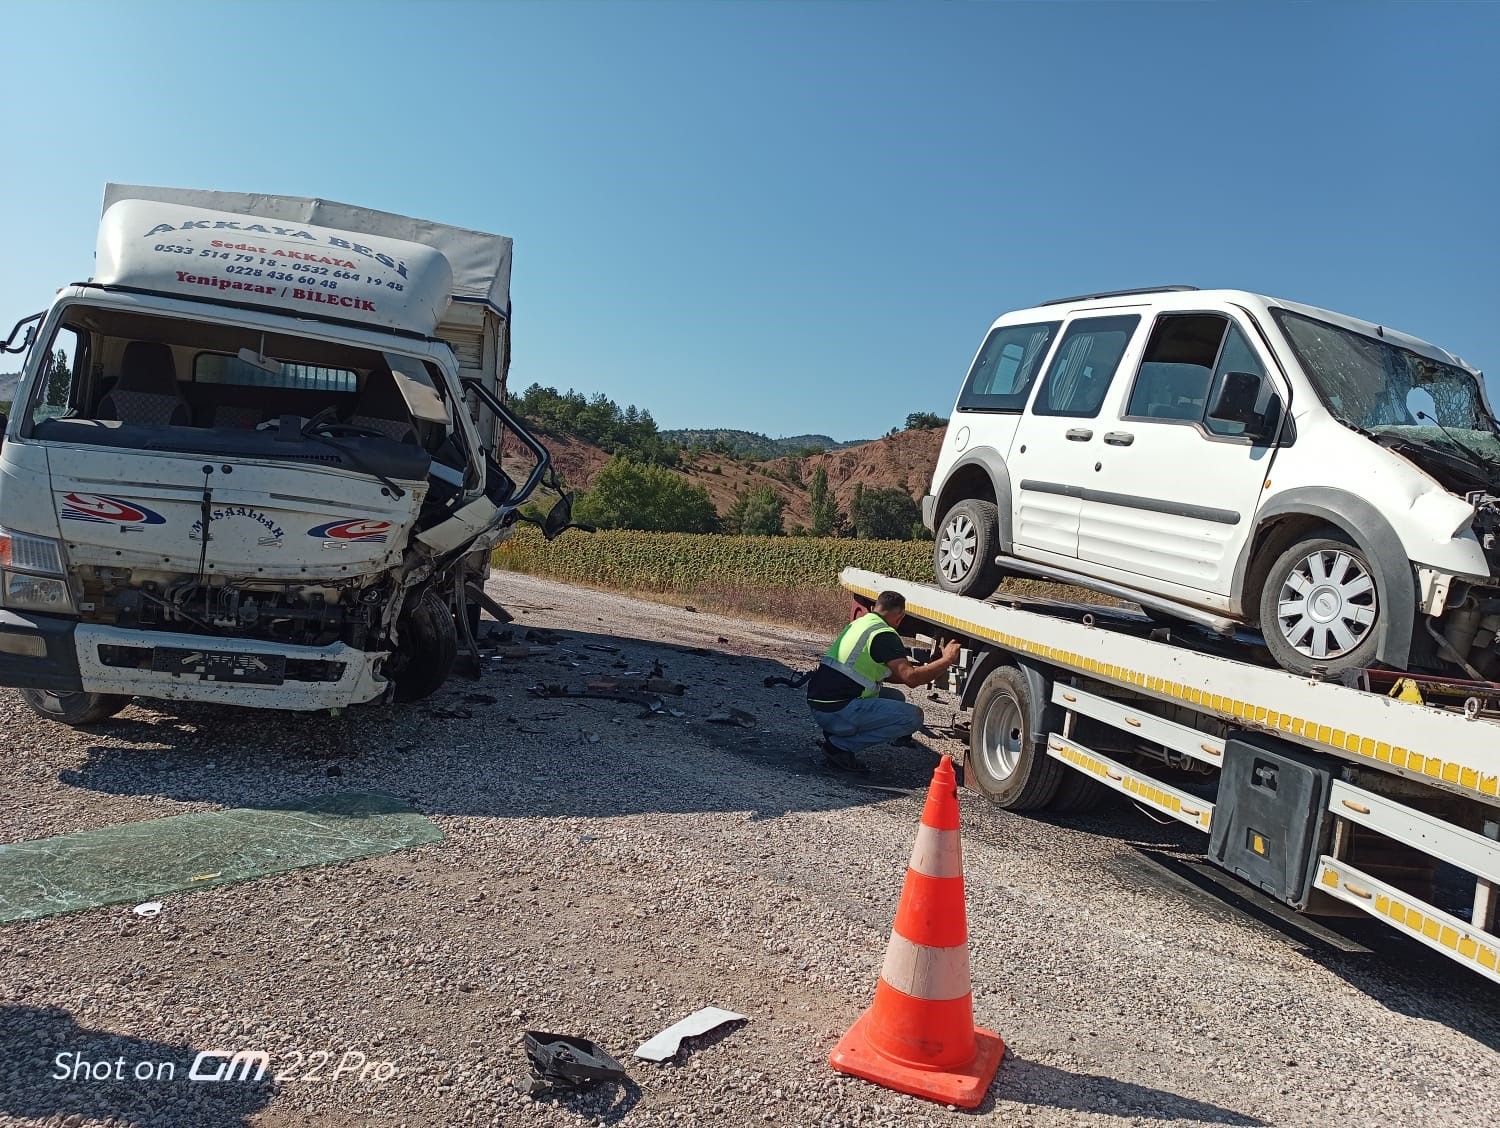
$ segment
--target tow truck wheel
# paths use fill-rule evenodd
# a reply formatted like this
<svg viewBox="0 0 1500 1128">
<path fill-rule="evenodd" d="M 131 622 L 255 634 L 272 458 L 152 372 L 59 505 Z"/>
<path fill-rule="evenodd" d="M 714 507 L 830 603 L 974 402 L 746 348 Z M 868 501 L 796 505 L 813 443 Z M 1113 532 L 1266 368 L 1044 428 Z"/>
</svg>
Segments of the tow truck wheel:
<svg viewBox="0 0 1500 1128">
<path fill-rule="evenodd" d="M 1297 542 L 1280 555 L 1269 570 L 1260 597 L 1260 626 L 1268 649 L 1278 665 L 1292 673 L 1309 674 L 1322 667 L 1331 676 L 1350 669 L 1364 669 L 1374 662 L 1380 635 L 1378 616 L 1384 610 L 1379 606 L 1375 573 L 1362 551 L 1330 528 L 1327 535 Z"/>
<path fill-rule="evenodd" d="M 938 528 L 934 546 L 934 575 L 940 587 L 958 595 L 980 599 L 988 598 L 999 586 L 1004 574 L 995 560 L 998 550 L 998 510 L 992 502 L 970 499 L 959 502 L 948 510 Z"/>
<path fill-rule="evenodd" d="M 56 692 L 33 689 L 21 689 L 20 694 L 31 709 L 45 719 L 68 725 L 79 726 L 94 724 L 114 716 L 130 704 L 132 697 L 125 695 L 78 692 Z"/>
<path fill-rule="evenodd" d="M 406 611 L 401 628 L 401 641 L 392 657 L 389 675 L 395 686 L 395 700 L 403 702 L 414 702 L 428 697 L 446 681 L 456 660 L 458 645 L 456 624 L 448 605 L 430 588 Z"/>
<path fill-rule="evenodd" d="M 1034 745 L 1031 732 L 1033 711 L 1031 686 L 1025 674 L 1015 667 L 1003 666 L 990 673 L 977 693 L 972 713 L 970 750 L 965 767 L 977 789 L 1000 808 L 1019 811 L 1044 808 L 1053 801 L 1067 769 Z"/>
</svg>

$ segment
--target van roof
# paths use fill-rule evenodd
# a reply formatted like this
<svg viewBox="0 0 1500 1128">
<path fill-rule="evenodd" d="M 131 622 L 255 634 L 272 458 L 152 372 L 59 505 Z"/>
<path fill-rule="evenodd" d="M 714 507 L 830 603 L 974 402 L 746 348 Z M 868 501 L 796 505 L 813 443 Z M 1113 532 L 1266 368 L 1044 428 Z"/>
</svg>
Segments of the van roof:
<svg viewBox="0 0 1500 1128">
<path fill-rule="evenodd" d="M 1163 304 L 1173 308 L 1191 307 L 1197 301 L 1208 303 L 1229 302 L 1263 307 L 1267 309 L 1280 308 L 1341 327 L 1363 335 L 1375 337 L 1420 355 L 1478 373 L 1477 369 L 1441 347 L 1423 339 L 1375 323 L 1323 308 L 1259 293 L 1234 289 L 1203 289 L 1187 285 L 1167 285 L 1091 293 L 1069 298 L 1051 299 L 1030 308 L 1052 312 L 1052 306 L 1088 307 L 1093 304 L 1120 305 L 1120 299 L 1140 298 L 1139 305 Z"/>
</svg>

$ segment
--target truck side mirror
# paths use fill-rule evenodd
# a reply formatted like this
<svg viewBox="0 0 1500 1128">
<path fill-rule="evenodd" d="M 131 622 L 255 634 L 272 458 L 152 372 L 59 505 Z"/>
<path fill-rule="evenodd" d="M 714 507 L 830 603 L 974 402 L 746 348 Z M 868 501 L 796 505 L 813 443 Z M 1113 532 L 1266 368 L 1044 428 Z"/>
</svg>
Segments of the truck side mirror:
<svg viewBox="0 0 1500 1128">
<path fill-rule="evenodd" d="M 1208 418 L 1223 422 L 1243 424 L 1246 435 L 1253 439 L 1267 439 L 1277 422 L 1280 405 L 1273 392 L 1265 409 L 1257 407 L 1267 389 L 1267 379 L 1259 374 L 1231 370 L 1225 376 L 1207 411 Z"/>
<path fill-rule="evenodd" d="M 8 428 L 8 417 L 6 413 L 0 411 L 0 445 L 3 445 L 5 433 Z"/>
<path fill-rule="evenodd" d="M 571 525 L 572 509 L 574 494 L 570 492 L 561 497 L 550 510 L 544 521 L 542 528 L 544 538 L 548 541 L 556 538 Z"/>
</svg>

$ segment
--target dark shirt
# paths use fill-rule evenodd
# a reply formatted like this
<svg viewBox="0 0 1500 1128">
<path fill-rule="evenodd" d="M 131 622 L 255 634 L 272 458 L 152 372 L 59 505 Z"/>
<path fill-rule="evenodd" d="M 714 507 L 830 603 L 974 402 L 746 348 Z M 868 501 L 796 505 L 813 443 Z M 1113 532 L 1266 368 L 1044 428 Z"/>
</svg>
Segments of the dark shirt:
<svg viewBox="0 0 1500 1128">
<path fill-rule="evenodd" d="M 841 672 L 820 663 L 807 685 L 807 694 L 810 706 L 817 711 L 836 711 L 862 695 L 864 687 Z M 870 641 L 869 648 L 872 658 L 883 665 L 907 655 L 900 637 L 894 630 L 882 629 Z"/>
</svg>

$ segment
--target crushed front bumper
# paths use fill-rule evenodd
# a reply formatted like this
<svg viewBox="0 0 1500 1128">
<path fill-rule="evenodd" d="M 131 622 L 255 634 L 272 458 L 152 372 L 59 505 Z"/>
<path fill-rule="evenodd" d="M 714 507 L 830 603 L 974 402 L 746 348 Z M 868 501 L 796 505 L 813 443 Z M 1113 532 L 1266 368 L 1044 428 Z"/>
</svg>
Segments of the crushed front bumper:
<svg viewBox="0 0 1500 1128">
<path fill-rule="evenodd" d="M 292 646 L 255 640 L 124 629 L 100 625 L 74 624 L 73 647 L 77 684 L 71 687 L 87 692 L 132 695 L 158 699 L 212 702 L 258 708 L 305 711 L 339 708 L 373 701 L 384 693 L 388 682 L 377 674 L 386 652 L 364 652 L 339 642 L 325 647 Z"/>
</svg>

